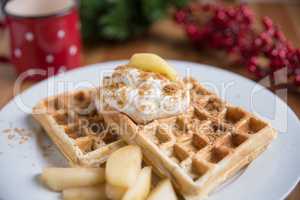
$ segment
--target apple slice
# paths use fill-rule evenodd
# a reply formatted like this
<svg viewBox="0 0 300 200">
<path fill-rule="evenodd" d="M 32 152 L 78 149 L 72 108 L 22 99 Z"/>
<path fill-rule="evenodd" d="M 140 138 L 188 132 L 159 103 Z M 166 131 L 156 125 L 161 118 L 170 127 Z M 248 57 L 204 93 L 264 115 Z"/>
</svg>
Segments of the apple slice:
<svg viewBox="0 0 300 200">
<path fill-rule="evenodd" d="M 122 199 L 122 198 L 127 190 L 127 188 L 120 187 L 118 186 L 114 186 L 108 183 L 107 182 L 105 189 L 106 195 L 109 199 L 114 200 L 118 200 Z"/>
<path fill-rule="evenodd" d="M 84 187 L 76 188 L 71 188 L 63 190 L 63 192 L 62 197 L 63 195 L 63 200 L 107 200 L 107 198 L 105 194 L 105 189 L 104 185 L 99 185 L 101 186 Z"/>
<path fill-rule="evenodd" d="M 128 188 L 132 186 L 135 182 L 141 170 L 142 160 L 142 153 L 140 147 L 132 145 L 130 145 L 119 149 L 112 154 L 108 159 L 106 164 L 106 168 L 105 172 L 106 178 L 107 183 L 108 183 L 114 186 L 120 186 L 118 187 Z"/>
<path fill-rule="evenodd" d="M 156 54 L 148 53 L 137 53 L 132 56 L 129 62 L 128 66 L 134 67 L 141 70 L 154 72 L 159 73 L 165 76 L 171 80 L 176 80 L 177 76 L 177 74 L 175 70 L 171 67 L 169 65 L 166 61 L 157 55 Z"/>
<path fill-rule="evenodd" d="M 151 187 L 151 167 L 146 167 L 144 168 L 143 168 L 138 177 L 136 182 L 135 183 L 125 194 L 122 199 L 123 200 L 145 200 L 147 197 L 150 191 Z"/>
<path fill-rule="evenodd" d="M 171 183 L 168 179 L 167 179 L 158 183 L 158 184 L 153 190 L 150 194 L 147 200 L 160 200 L 164 199 L 169 200 L 177 200 L 177 197 L 175 192 Z"/>
<path fill-rule="evenodd" d="M 68 188 L 78 187 L 91 186 L 99 184 L 104 182 L 105 180 L 105 170 L 102 168 L 44 168 L 41 177 L 42 182 L 49 188 L 55 191 L 61 191 Z"/>
</svg>

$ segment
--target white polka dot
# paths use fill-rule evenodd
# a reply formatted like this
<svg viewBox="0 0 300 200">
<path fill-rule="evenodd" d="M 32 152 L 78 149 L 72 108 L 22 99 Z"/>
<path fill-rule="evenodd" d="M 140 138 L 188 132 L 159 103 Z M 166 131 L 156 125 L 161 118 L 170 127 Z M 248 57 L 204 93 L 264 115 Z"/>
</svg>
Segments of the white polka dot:
<svg viewBox="0 0 300 200">
<path fill-rule="evenodd" d="M 46 62 L 48 63 L 52 63 L 54 60 L 54 56 L 50 54 L 46 56 Z"/>
<path fill-rule="evenodd" d="M 79 22 L 77 22 L 76 27 L 79 31 L 81 28 L 81 23 Z"/>
<path fill-rule="evenodd" d="M 28 32 L 26 33 L 25 34 L 25 39 L 30 42 L 31 41 L 33 41 L 34 37 L 33 33 L 32 32 Z"/>
<path fill-rule="evenodd" d="M 58 70 L 58 73 L 63 73 L 68 70 L 66 68 L 65 66 L 60 66 Z"/>
<path fill-rule="evenodd" d="M 77 47 L 75 45 L 71 45 L 69 49 L 69 54 L 73 56 L 77 53 Z"/>
<path fill-rule="evenodd" d="M 65 31 L 63 30 L 59 30 L 57 33 L 57 37 L 61 39 L 65 37 Z"/>
<path fill-rule="evenodd" d="M 20 58 L 22 55 L 22 51 L 18 48 L 17 47 L 14 51 L 14 55 L 16 58 Z"/>
</svg>

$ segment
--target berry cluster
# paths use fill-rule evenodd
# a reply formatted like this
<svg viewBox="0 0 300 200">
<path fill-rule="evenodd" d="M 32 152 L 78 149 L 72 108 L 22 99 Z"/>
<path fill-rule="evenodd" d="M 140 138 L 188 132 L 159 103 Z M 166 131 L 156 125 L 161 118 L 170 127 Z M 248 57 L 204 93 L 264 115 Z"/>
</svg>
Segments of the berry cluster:
<svg viewBox="0 0 300 200">
<path fill-rule="evenodd" d="M 254 24 L 255 16 L 251 9 L 245 5 L 232 6 L 228 6 L 196 3 L 175 11 L 175 21 L 183 26 L 189 39 L 198 47 L 207 47 L 224 50 L 230 54 L 234 54 L 240 63 L 246 66 L 249 71 L 254 74 L 257 78 L 261 78 L 267 75 L 273 75 L 273 72 L 284 67 L 288 67 L 289 85 L 300 86 L 300 50 L 293 47 L 287 40 L 283 34 L 270 18 L 264 17 L 261 21 L 261 29 L 254 28 Z"/>
</svg>

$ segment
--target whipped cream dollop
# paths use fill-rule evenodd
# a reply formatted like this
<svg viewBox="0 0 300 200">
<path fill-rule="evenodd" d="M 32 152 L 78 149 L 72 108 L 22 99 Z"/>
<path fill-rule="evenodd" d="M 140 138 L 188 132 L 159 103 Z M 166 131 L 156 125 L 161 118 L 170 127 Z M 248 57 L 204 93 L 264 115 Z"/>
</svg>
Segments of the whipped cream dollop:
<svg viewBox="0 0 300 200">
<path fill-rule="evenodd" d="M 137 123 L 146 123 L 150 121 L 175 115 L 185 112 L 189 106 L 190 99 L 189 95 L 189 91 L 185 84 L 181 80 L 177 81 L 172 81 L 157 73 L 148 72 L 126 66 L 122 66 L 117 68 L 116 68 L 112 75 L 104 78 L 102 89 L 102 98 L 105 104 L 114 109 L 127 115 Z"/>
</svg>

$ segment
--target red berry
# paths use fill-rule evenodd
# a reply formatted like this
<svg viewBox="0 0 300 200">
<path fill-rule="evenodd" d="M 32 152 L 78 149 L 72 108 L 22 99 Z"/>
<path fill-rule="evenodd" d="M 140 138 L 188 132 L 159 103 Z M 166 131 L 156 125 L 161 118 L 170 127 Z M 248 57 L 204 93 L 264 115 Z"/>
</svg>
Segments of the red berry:
<svg viewBox="0 0 300 200">
<path fill-rule="evenodd" d="M 187 13 L 185 11 L 181 10 L 180 10 L 176 12 L 175 15 L 175 19 L 177 23 L 184 23 L 186 19 L 187 15 Z"/>
<path fill-rule="evenodd" d="M 273 29 L 274 28 L 273 21 L 268 17 L 264 17 L 262 20 L 264 27 L 268 30 Z"/>
<path fill-rule="evenodd" d="M 256 65 L 251 64 L 247 67 L 249 72 L 254 73 L 258 70 L 257 69 Z"/>
<path fill-rule="evenodd" d="M 278 50 L 277 49 L 273 49 L 271 50 L 271 54 L 273 57 L 277 57 L 278 55 Z"/>
<path fill-rule="evenodd" d="M 260 34 L 260 37 L 262 41 L 265 45 L 271 45 L 272 44 L 272 40 L 269 34 L 268 34 L 264 32 Z"/>
<path fill-rule="evenodd" d="M 188 26 L 187 24 L 186 31 L 187 33 L 192 40 L 195 41 L 199 39 L 200 33 L 198 27 L 194 24 L 189 24 Z"/>
<path fill-rule="evenodd" d="M 294 82 L 296 86 L 300 86 L 300 75 L 296 75 Z"/>
<path fill-rule="evenodd" d="M 277 30 L 274 32 L 274 34 L 275 38 L 282 42 L 285 42 L 286 40 L 285 36 L 284 35 L 281 31 Z"/>
<path fill-rule="evenodd" d="M 278 55 L 281 59 L 285 59 L 287 52 L 284 50 L 282 49 L 278 51 Z"/>
</svg>

